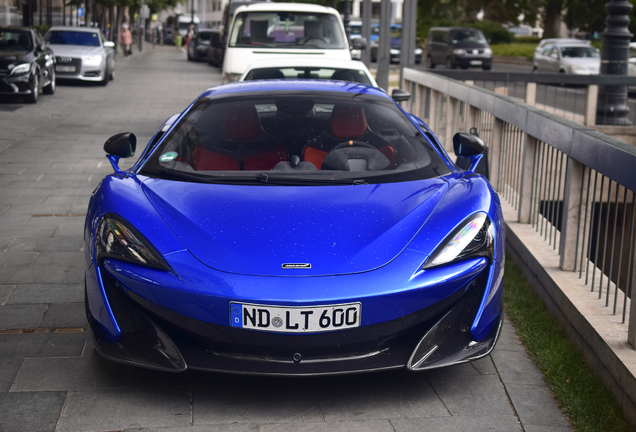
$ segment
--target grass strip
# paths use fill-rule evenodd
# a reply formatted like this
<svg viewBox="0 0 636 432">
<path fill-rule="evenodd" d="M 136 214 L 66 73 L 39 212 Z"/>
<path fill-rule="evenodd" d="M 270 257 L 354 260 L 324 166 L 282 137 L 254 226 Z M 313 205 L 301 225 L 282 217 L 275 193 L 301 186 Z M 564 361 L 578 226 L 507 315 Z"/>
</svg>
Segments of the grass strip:
<svg viewBox="0 0 636 432">
<path fill-rule="evenodd" d="M 536 47 L 536 44 L 520 43 L 512 43 L 508 44 L 494 44 L 490 46 L 493 52 L 493 55 L 498 56 L 524 57 L 527 59 L 532 60 L 534 55 L 534 51 Z"/>
<path fill-rule="evenodd" d="M 544 375 L 554 396 L 578 432 L 595 432 L 605 431 L 628 432 L 633 430 L 624 417 L 615 399 L 600 379 L 585 362 L 581 353 L 567 337 L 565 332 L 559 325 L 556 320 L 548 311 L 545 305 L 531 287 L 518 267 L 508 255 L 506 260 L 504 284 L 504 307 L 521 340 Z"/>
</svg>

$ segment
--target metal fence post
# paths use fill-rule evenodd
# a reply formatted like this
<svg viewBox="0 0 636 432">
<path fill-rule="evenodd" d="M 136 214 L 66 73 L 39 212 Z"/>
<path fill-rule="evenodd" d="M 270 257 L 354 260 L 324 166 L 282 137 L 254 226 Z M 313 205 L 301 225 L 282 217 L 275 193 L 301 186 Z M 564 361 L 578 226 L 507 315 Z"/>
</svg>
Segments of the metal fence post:
<svg viewBox="0 0 636 432">
<path fill-rule="evenodd" d="M 455 126 L 454 123 L 455 115 L 459 105 L 457 99 L 447 96 L 446 119 L 444 141 L 443 145 L 446 150 L 451 155 L 453 151 L 452 138 Z"/>
<path fill-rule="evenodd" d="M 429 109 L 428 116 L 429 116 L 428 120 L 428 124 L 431 129 L 435 131 L 438 130 L 436 122 L 437 122 L 437 107 L 438 103 L 437 101 L 440 94 L 435 90 L 431 88 L 430 93 L 430 100 L 428 101 Z"/>
<path fill-rule="evenodd" d="M 536 95 L 537 85 L 536 83 L 528 82 L 527 84 L 526 82 L 525 95 L 525 103 L 529 105 L 534 106 L 536 105 Z"/>
<path fill-rule="evenodd" d="M 581 199 L 581 181 L 584 171 L 584 165 L 572 158 L 568 156 L 565 181 L 563 208 L 561 215 L 562 220 L 561 227 L 561 233 L 559 249 L 560 257 L 560 268 L 565 271 L 575 271 L 576 261 L 577 233 L 579 222 Z"/>
<path fill-rule="evenodd" d="M 521 165 L 521 180 L 519 196 L 518 222 L 523 223 L 530 223 L 531 218 L 531 214 L 530 210 L 531 206 L 533 176 L 535 160 L 534 159 L 535 149 L 537 142 L 536 138 L 526 134 L 525 135 Z"/>
<path fill-rule="evenodd" d="M 477 118 L 477 114 L 479 110 L 479 109 L 471 105 L 468 105 L 468 116 L 466 126 L 466 130 L 469 131 L 473 127 L 477 128 L 478 130 Z"/>
<path fill-rule="evenodd" d="M 597 105 L 599 89 L 598 85 L 588 85 L 586 91 L 585 119 L 585 125 L 591 127 L 596 125 Z"/>
<path fill-rule="evenodd" d="M 486 143 L 489 147 L 489 181 L 495 189 L 499 179 L 499 174 L 500 168 L 499 163 L 503 134 L 504 124 L 503 120 L 495 117 L 493 123 L 492 138 L 492 142 Z"/>
</svg>

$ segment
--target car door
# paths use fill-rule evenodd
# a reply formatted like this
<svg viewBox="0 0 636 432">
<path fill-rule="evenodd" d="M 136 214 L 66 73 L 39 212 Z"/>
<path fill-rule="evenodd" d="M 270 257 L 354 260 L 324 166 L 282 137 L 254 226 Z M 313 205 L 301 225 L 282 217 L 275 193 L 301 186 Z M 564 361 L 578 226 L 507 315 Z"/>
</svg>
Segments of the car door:
<svg viewBox="0 0 636 432">
<path fill-rule="evenodd" d="M 551 47 L 551 49 L 547 56 L 545 56 L 545 72 L 554 73 L 558 73 L 560 68 L 560 61 L 561 57 L 559 47 L 555 45 Z"/>
<path fill-rule="evenodd" d="M 550 67 L 549 63 L 551 58 L 550 56 L 554 49 L 554 45 L 547 45 L 537 56 L 535 61 L 538 72 L 548 72 Z"/>
<path fill-rule="evenodd" d="M 35 59 L 33 60 L 37 63 L 38 67 L 39 74 L 38 78 L 42 87 L 49 81 L 48 74 L 49 73 L 48 68 L 49 64 L 48 63 L 49 57 L 47 54 L 46 45 L 41 37 L 39 38 L 36 30 L 33 30 L 31 35 L 32 39 L 33 49 Z"/>
</svg>

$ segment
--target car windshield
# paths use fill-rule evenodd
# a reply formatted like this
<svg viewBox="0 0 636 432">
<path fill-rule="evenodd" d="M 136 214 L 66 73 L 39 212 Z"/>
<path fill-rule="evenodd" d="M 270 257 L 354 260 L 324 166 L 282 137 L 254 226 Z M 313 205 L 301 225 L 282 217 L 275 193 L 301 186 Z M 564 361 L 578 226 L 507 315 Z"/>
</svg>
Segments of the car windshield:
<svg viewBox="0 0 636 432">
<path fill-rule="evenodd" d="M 197 38 L 198 41 L 205 41 L 209 42 L 211 38 L 212 34 L 212 32 L 200 32 L 202 33 L 198 33 Z"/>
<path fill-rule="evenodd" d="M 391 99 L 359 93 L 308 93 L 270 92 L 270 94 L 254 93 L 241 96 L 204 97 L 195 102 L 161 142 L 141 168 L 140 174 L 165 179 L 218 183 L 307 185 L 385 183 L 431 178 L 450 173 L 450 169 L 430 143 Z"/>
<path fill-rule="evenodd" d="M 564 58 L 596 58 L 600 57 L 599 53 L 597 52 L 595 48 L 587 46 L 573 46 L 569 47 L 561 47 L 561 53 Z"/>
<path fill-rule="evenodd" d="M 336 15 L 319 13 L 283 12 L 244 12 L 237 15 L 234 21 L 229 43 L 229 47 L 300 48 L 341 49 L 345 48 L 345 37 L 339 21 Z"/>
<path fill-rule="evenodd" d="M 30 51 L 33 49 L 32 40 L 30 35 L 28 31 L 10 30 L 4 30 L 0 29 L 0 51 Z"/>
<path fill-rule="evenodd" d="M 452 43 L 466 42 L 472 42 L 485 43 L 487 42 L 484 36 L 481 31 L 473 29 L 463 29 L 459 30 L 453 30 L 450 32 Z"/>
<path fill-rule="evenodd" d="M 59 31 L 50 31 L 46 37 L 46 41 L 54 45 L 69 45 L 92 46 L 100 46 L 100 42 L 98 34 L 96 32 L 92 32 L 61 30 Z"/>
<path fill-rule="evenodd" d="M 355 82 L 368 85 L 373 85 L 364 71 L 356 69 L 321 67 L 312 67 L 297 66 L 293 67 L 274 67 L 253 69 L 248 72 L 244 81 L 270 79 L 312 79 L 333 80 Z"/>
</svg>

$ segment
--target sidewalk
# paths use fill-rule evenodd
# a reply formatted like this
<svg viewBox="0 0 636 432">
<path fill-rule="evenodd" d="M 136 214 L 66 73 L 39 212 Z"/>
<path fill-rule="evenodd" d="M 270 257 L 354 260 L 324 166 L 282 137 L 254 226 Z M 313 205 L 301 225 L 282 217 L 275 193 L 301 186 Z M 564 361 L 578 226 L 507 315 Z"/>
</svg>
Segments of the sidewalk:
<svg viewBox="0 0 636 432">
<path fill-rule="evenodd" d="M 0 162 L 0 431 L 309 431 L 523 431 L 572 431 L 571 425 L 550 394 L 543 377 L 516 338 L 508 320 L 493 354 L 473 363 L 420 373 L 396 372 L 337 377 L 295 378 L 236 376 L 190 371 L 178 375 L 134 368 L 105 361 L 95 353 L 87 334 L 83 300 L 83 220 L 90 194 L 103 176 L 113 172 L 101 149 L 106 139 L 117 132 L 131 131 L 138 135 L 138 154 L 164 119 L 186 108 L 204 89 L 221 83 L 220 71 L 203 63 L 186 62 L 186 54 L 172 47 L 147 45 L 143 53 L 135 52 L 128 60 L 117 55 L 116 80 L 105 86 L 61 84 L 54 96 L 42 96 L 36 106 L 1 100 Z M 129 166 L 134 162 L 126 159 L 122 165 Z"/>
</svg>

